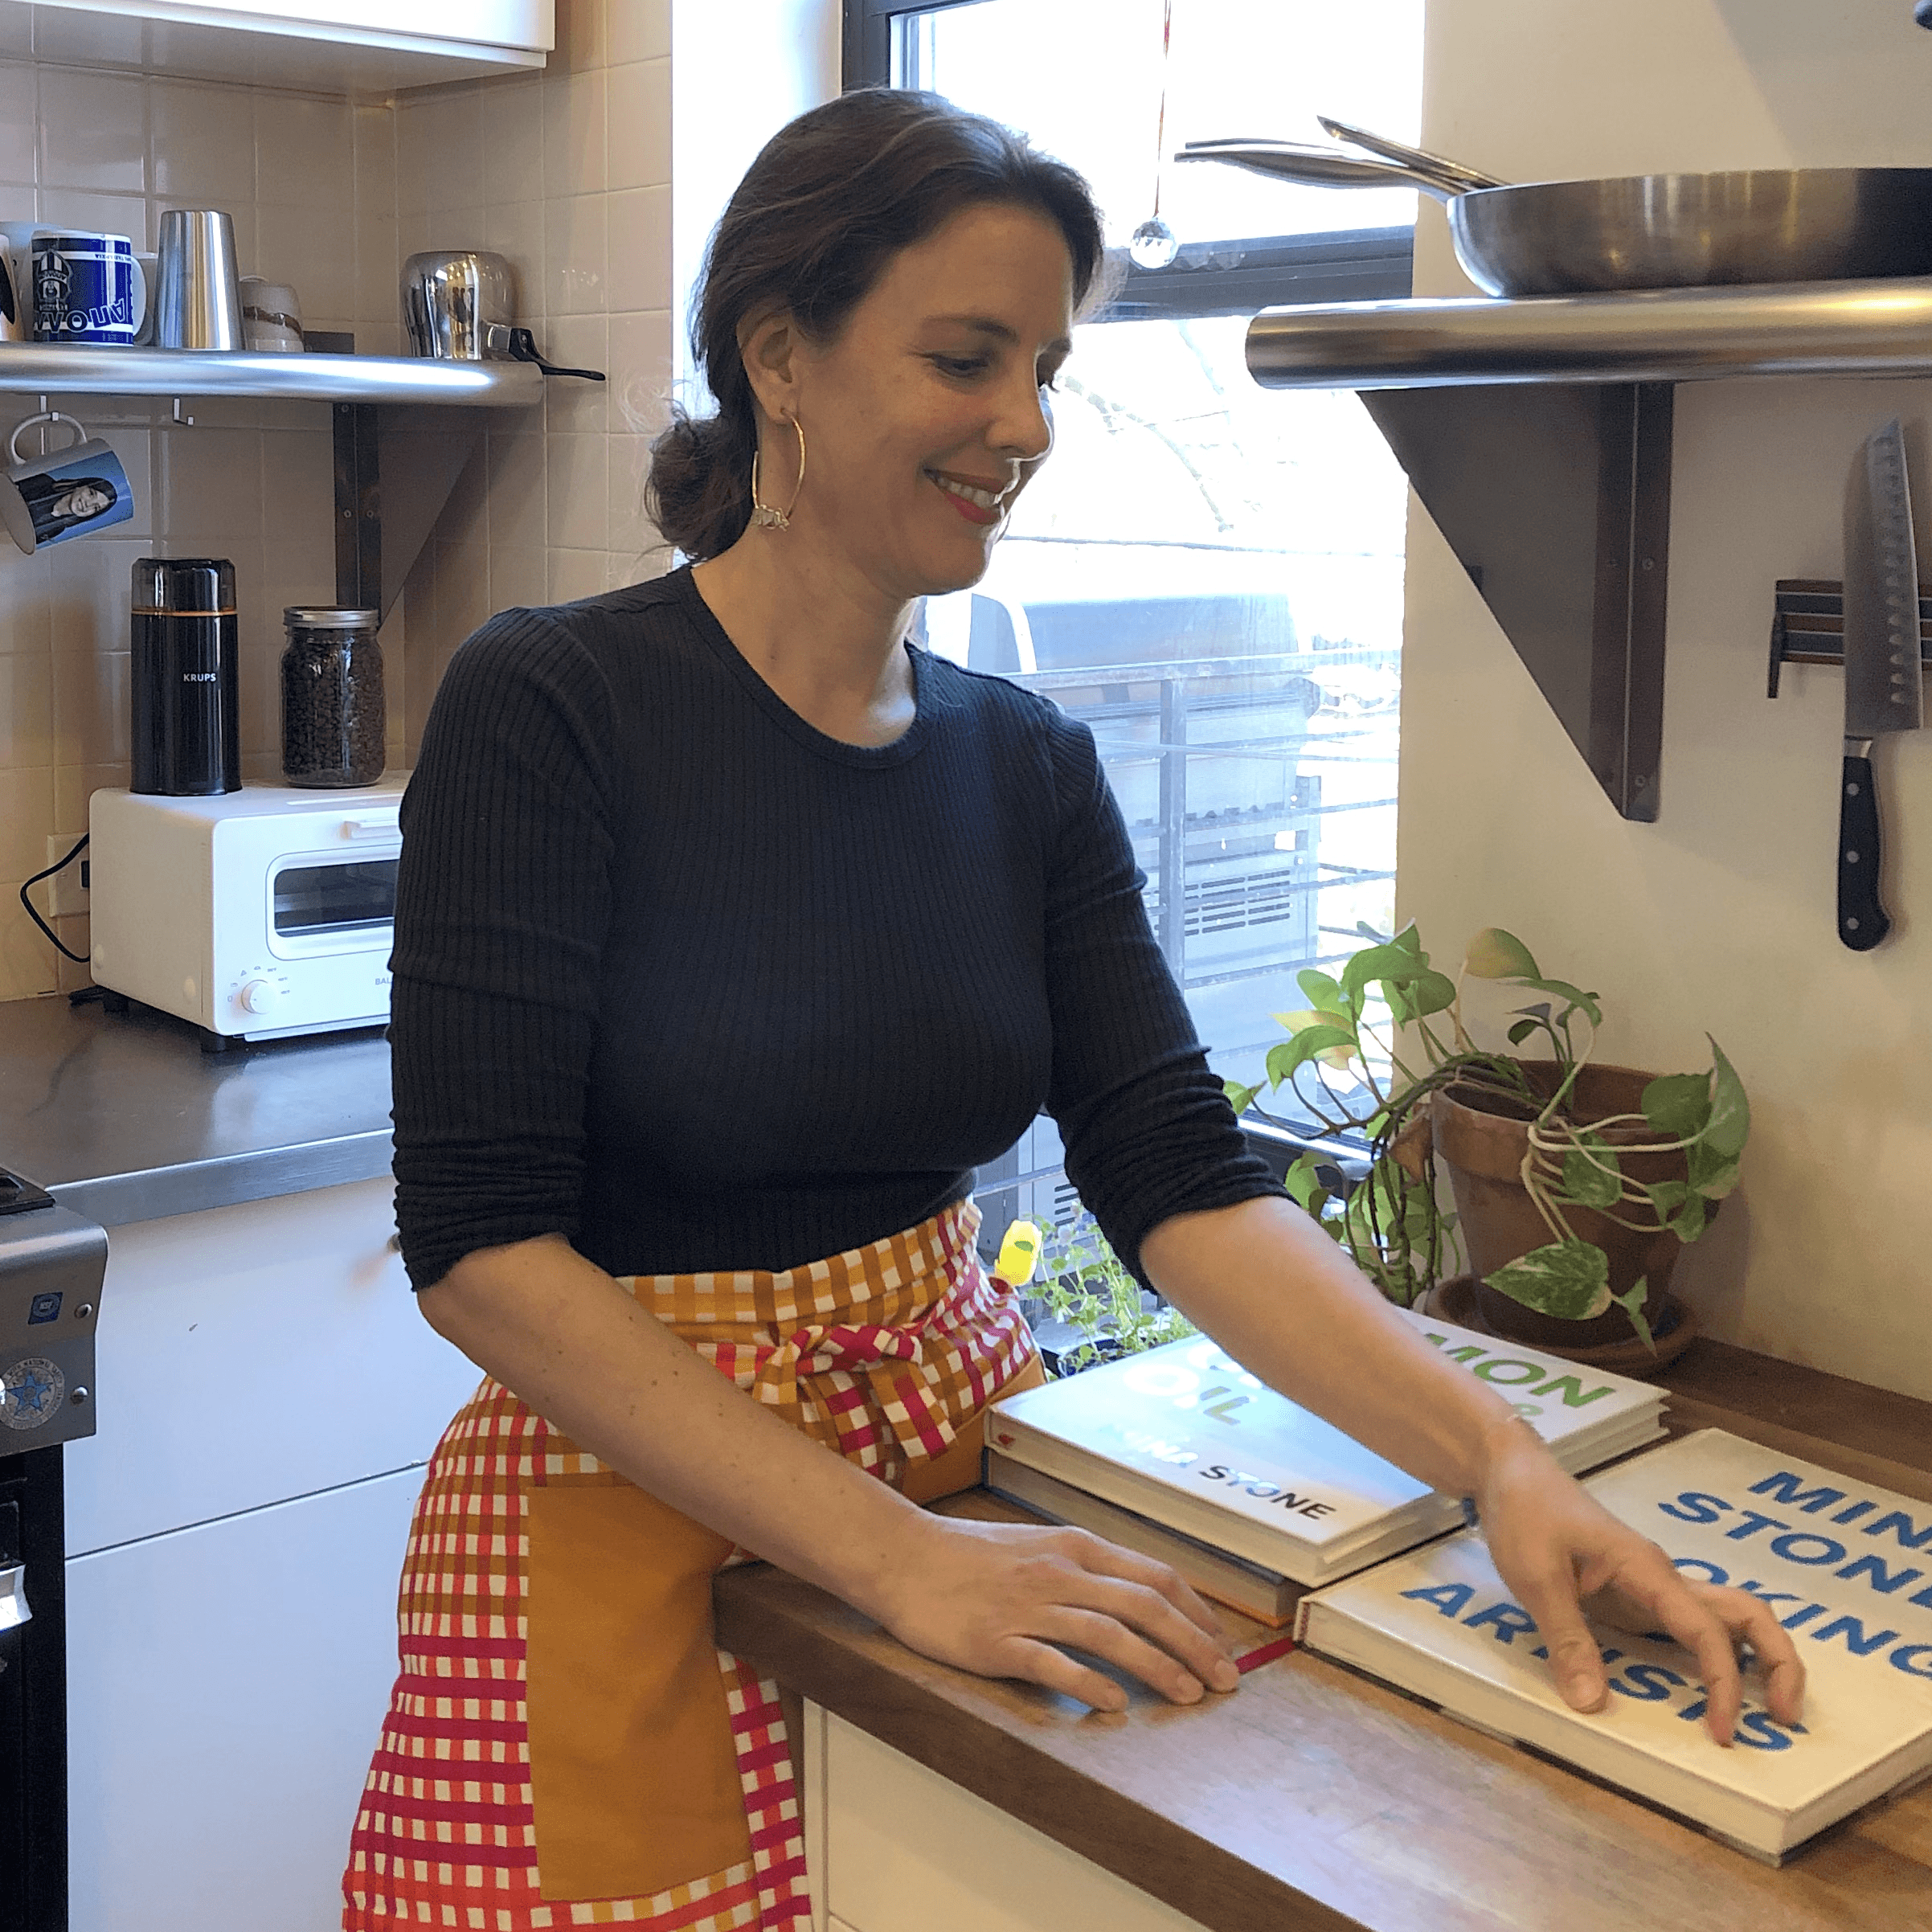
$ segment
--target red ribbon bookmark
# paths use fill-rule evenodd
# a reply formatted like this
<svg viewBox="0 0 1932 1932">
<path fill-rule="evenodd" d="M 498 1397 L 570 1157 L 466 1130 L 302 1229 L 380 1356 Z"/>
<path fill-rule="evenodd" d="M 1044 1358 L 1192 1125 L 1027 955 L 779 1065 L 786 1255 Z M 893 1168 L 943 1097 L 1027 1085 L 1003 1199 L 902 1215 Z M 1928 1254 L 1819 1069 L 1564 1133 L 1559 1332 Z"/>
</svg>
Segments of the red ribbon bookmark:
<svg viewBox="0 0 1932 1932">
<path fill-rule="evenodd" d="M 1264 1643 L 1236 1659 L 1238 1671 L 1243 1675 L 1296 1649 L 1296 1646 L 1294 1638 L 1284 1636 Z"/>
</svg>

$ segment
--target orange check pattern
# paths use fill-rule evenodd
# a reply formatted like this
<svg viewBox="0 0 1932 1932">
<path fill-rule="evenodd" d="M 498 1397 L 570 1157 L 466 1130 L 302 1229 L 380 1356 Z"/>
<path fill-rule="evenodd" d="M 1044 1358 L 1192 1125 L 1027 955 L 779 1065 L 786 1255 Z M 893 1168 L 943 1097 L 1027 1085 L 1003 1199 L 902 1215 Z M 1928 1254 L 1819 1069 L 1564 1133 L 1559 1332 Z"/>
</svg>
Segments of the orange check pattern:
<svg viewBox="0 0 1932 1932">
<path fill-rule="evenodd" d="M 525 1707 L 526 1496 L 551 1480 L 624 1482 L 489 1380 L 444 1433 L 415 1510 L 399 1598 L 400 1672 L 363 1795 L 344 1881 L 344 1932 L 398 1932 L 403 1926 L 513 1932 L 620 1923 L 661 1932 L 804 1932 L 810 1924 L 801 1812 L 776 1686 L 719 1650 L 753 1857 L 649 1897 L 572 1901 L 543 1898 Z M 968 1201 L 887 1239 L 793 1270 L 625 1278 L 622 1284 L 716 1368 L 806 1433 L 894 1484 L 956 1440 L 960 1426 L 1033 1359 L 1033 1342 L 1012 1292 L 984 1275 L 973 1244 L 980 1215 Z"/>
</svg>

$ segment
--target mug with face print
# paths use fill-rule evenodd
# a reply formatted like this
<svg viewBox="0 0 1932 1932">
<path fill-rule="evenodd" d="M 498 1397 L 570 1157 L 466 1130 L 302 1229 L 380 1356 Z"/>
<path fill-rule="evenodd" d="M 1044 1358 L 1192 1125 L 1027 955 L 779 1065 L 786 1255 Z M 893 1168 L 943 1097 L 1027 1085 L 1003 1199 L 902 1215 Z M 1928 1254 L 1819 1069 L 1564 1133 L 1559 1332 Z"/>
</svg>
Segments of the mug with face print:
<svg viewBox="0 0 1932 1932">
<path fill-rule="evenodd" d="M 147 310 L 146 276 L 129 237 L 105 233 L 42 227 L 33 236 L 35 339 L 39 342 L 127 346 L 136 342 Z"/>
<path fill-rule="evenodd" d="M 89 438 L 80 423 L 55 411 L 27 417 L 14 432 L 7 448 L 12 462 L 0 481 L 0 521 L 20 550 L 30 555 L 42 546 L 96 533 L 133 518 L 133 495 L 119 457 L 105 440 Z M 22 454 L 22 436 L 35 425 L 63 426 L 74 437 L 67 445 L 30 459 Z"/>
</svg>

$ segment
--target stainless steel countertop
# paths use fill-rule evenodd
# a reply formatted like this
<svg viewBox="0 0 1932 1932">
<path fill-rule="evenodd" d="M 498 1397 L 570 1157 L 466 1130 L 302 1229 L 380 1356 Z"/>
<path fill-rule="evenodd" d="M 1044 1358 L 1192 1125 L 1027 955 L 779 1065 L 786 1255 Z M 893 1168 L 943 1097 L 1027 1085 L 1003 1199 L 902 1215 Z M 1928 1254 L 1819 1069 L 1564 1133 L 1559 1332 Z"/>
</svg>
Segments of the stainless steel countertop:
<svg viewBox="0 0 1932 1932">
<path fill-rule="evenodd" d="M 0 1002 L 0 1163 L 46 1186 L 63 1205 L 108 1227 L 387 1175 L 391 1159 L 389 1054 L 383 1034 L 372 1029 L 237 1048 L 223 1054 L 203 1054 L 194 1029 L 174 1018 L 138 1009 L 116 1017 L 96 1003 L 76 1008 L 58 997 Z"/>
</svg>

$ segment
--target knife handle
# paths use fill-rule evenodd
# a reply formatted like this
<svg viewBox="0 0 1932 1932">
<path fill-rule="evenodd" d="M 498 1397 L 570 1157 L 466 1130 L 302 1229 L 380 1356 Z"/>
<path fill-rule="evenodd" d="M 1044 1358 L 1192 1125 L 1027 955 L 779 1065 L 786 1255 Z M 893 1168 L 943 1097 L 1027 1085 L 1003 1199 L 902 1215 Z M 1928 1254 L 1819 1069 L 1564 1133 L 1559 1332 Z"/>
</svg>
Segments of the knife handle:
<svg viewBox="0 0 1932 1932">
<path fill-rule="evenodd" d="M 1837 899 L 1839 936 L 1848 948 L 1864 952 L 1877 946 L 1890 931 L 1890 923 L 1879 902 L 1880 825 L 1870 758 L 1848 755 L 1844 759 L 1840 804 Z"/>
</svg>

